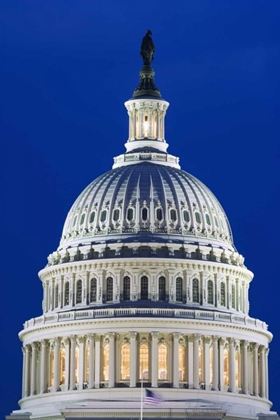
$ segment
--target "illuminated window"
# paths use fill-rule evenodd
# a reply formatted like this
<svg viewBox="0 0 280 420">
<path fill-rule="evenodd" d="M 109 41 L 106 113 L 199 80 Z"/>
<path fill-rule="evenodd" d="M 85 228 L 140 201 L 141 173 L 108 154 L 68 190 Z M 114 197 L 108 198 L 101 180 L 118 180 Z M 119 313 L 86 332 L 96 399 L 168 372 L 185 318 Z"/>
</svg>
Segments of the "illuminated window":
<svg viewBox="0 0 280 420">
<path fill-rule="evenodd" d="M 132 208 L 128 208 L 127 213 L 127 219 L 128 221 L 132 221 L 134 217 L 134 212 Z"/>
<path fill-rule="evenodd" d="M 144 118 L 144 137 L 147 138 L 148 136 L 149 124 L 148 120 L 148 116 L 146 115 Z"/>
<path fill-rule="evenodd" d="M 113 215 L 113 219 L 115 222 L 119 221 L 120 215 L 120 211 L 119 209 L 115 209 Z"/>
<path fill-rule="evenodd" d="M 95 219 L 95 211 L 93 211 L 90 215 L 89 223 L 93 223 Z"/>
<path fill-rule="evenodd" d="M 211 222 L 209 214 L 206 213 L 205 215 L 206 221 L 208 225 L 211 225 Z"/>
<path fill-rule="evenodd" d="M 54 385 L 54 351 L 52 350 L 50 351 L 49 362 L 49 383 L 51 387 Z"/>
<path fill-rule="evenodd" d="M 148 300 L 148 278 L 146 276 L 142 276 L 144 277 L 141 277 L 141 300 Z"/>
<path fill-rule="evenodd" d="M 78 304 L 82 303 L 82 280 L 78 280 L 76 286 L 76 304 Z"/>
<path fill-rule="evenodd" d="M 228 349 L 225 349 L 224 352 L 224 385 L 228 386 L 229 384 L 229 353 Z"/>
<path fill-rule="evenodd" d="M 109 344 L 105 344 L 103 348 L 103 358 L 102 375 L 102 380 L 104 381 L 108 381 L 109 379 Z"/>
<path fill-rule="evenodd" d="M 166 281 L 165 277 L 160 277 L 159 280 L 159 300 L 161 301 L 165 301 L 166 299 Z"/>
<path fill-rule="evenodd" d="M 199 383 L 203 382 L 203 350 L 201 345 L 199 345 Z"/>
<path fill-rule="evenodd" d="M 145 221 L 148 219 L 148 212 L 147 208 L 143 208 L 142 211 L 142 220 Z"/>
<path fill-rule="evenodd" d="M 82 214 L 82 216 L 80 220 L 80 224 L 81 226 L 84 222 L 85 218 L 85 214 Z"/>
<path fill-rule="evenodd" d="M 176 278 L 176 301 L 178 302 L 182 302 L 183 298 L 182 300 L 183 290 L 183 282 L 181 277 L 177 277 L 179 278 Z"/>
<path fill-rule="evenodd" d="M 130 345 L 128 344 L 123 344 L 121 348 L 121 380 L 129 380 L 130 378 Z"/>
<path fill-rule="evenodd" d="M 168 360 L 167 355 L 168 357 L 167 346 L 164 344 L 160 344 L 158 347 L 158 379 L 161 380 L 167 380 L 167 376 Z"/>
<path fill-rule="evenodd" d="M 58 285 L 56 285 L 55 288 L 55 308 L 58 308 L 59 304 L 58 306 L 58 302 L 59 294 Z"/>
<path fill-rule="evenodd" d="M 125 278 L 124 276 L 123 285 L 123 300 L 127 300 L 126 301 L 130 300 L 130 279 L 127 275 Z"/>
<path fill-rule="evenodd" d="M 208 304 L 214 304 L 213 286 L 213 281 L 209 280 L 208 279 L 207 286 L 207 300 Z"/>
<path fill-rule="evenodd" d="M 89 380 L 89 347 L 88 344 L 85 350 L 85 380 L 88 384 Z"/>
<path fill-rule="evenodd" d="M 192 284 L 192 288 L 193 302 L 195 303 L 199 303 L 199 283 L 198 279 L 193 279 Z"/>
<path fill-rule="evenodd" d="M 185 346 L 181 345 L 179 345 L 178 352 L 178 375 L 179 381 L 185 381 L 186 379 L 185 371 L 186 369 L 186 351 Z"/>
<path fill-rule="evenodd" d="M 172 209 L 171 209 L 170 213 L 170 217 L 171 221 L 175 222 L 177 219 L 177 215 L 176 210 Z"/>
<path fill-rule="evenodd" d="M 188 223 L 190 220 L 189 211 L 185 210 L 183 212 L 183 218 L 186 223 Z"/>
<path fill-rule="evenodd" d="M 97 280 L 98 279 L 95 278 L 91 279 L 90 286 L 90 302 L 93 303 L 91 302 L 96 302 L 97 296 Z"/>
<path fill-rule="evenodd" d="M 195 216 L 196 222 L 200 224 L 201 222 L 201 218 L 199 213 L 197 212 L 195 212 Z"/>
<path fill-rule="evenodd" d="M 225 306 L 225 284 L 223 281 L 221 284 L 221 305 L 224 306 Z"/>
<path fill-rule="evenodd" d="M 79 373 L 79 349 L 76 345 L 75 350 L 75 383 L 78 383 Z"/>
<path fill-rule="evenodd" d="M 107 217 L 107 211 L 105 210 L 104 209 L 101 213 L 100 220 L 101 222 L 105 222 Z"/>
<path fill-rule="evenodd" d="M 210 350 L 210 361 L 209 359 L 210 363 L 210 382 L 212 385 L 213 381 L 213 356 L 214 358 L 213 353 L 213 348 L 211 345 Z"/>
<path fill-rule="evenodd" d="M 236 351 L 235 354 L 235 383 L 237 388 L 241 388 L 241 383 L 240 366 L 240 355 L 239 351 Z"/>
<path fill-rule="evenodd" d="M 159 222 L 160 221 L 163 219 L 163 215 L 162 210 L 163 209 L 159 208 L 157 209 L 156 210 L 156 218 Z"/>
<path fill-rule="evenodd" d="M 107 302 L 113 301 L 113 279 L 112 277 L 108 277 L 107 280 Z"/>
<path fill-rule="evenodd" d="M 235 287 L 236 286 L 232 285 L 232 308 L 236 309 L 235 308 L 236 304 L 235 295 Z"/>
<path fill-rule="evenodd" d="M 65 382 L 65 349 L 61 349 L 60 352 L 60 384 L 64 384 Z"/>
<path fill-rule="evenodd" d="M 141 344 L 139 350 L 139 379 L 148 380 L 149 378 L 149 349 L 148 345 L 144 343 L 145 344 Z"/>
<path fill-rule="evenodd" d="M 69 296 L 70 292 L 69 288 L 69 284 L 68 280 L 65 284 L 64 300 L 64 304 L 65 306 L 69 305 Z"/>
</svg>

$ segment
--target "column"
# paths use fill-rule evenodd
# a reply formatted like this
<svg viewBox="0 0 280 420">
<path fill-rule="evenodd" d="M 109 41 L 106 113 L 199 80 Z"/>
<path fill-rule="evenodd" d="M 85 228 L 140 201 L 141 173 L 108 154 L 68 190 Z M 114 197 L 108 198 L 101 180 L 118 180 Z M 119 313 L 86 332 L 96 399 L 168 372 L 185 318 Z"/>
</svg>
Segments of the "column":
<svg viewBox="0 0 280 420">
<path fill-rule="evenodd" d="M 24 390 L 25 384 L 25 378 L 26 372 L 25 374 L 26 360 L 26 351 L 24 345 L 22 348 L 23 359 L 22 366 L 22 398 L 24 398 L 25 394 L 25 388 Z"/>
<path fill-rule="evenodd" d="M 212 389 L 216 391 L 217 389 L 218 391 L 218 374 L 219 370 L 218 359 L 218 338 L 219 337 L 215 336 L 212 338 L 213 348 L 213 380 Z"/>
<path fill-rule="evenodd" d="M 178 389 L 179 385 L 178 369 L 179 361 L 179 338 L 180 334 L 178 333 L 173 333 L 173 387 Z"/>
<path fill-rule="evenodd" d="M 65 391 L 69 390 L 70 369 L 70 341 L 68 337 L 66 337 L 64 338 L 65 350 L 65 382 L 64 389 Z"/>
<path fill-rule="evenodd" d="M 193 386 L 195 389 L 199 389 L 200 388 L 199 381 L 199 340 L 200 336 L 197 334 L 194 335 L 193 350 Z"/>
<path fill-rule="evenodd" d="M 75 336 L 71 336 L 70 339 L 71 344 L 70 351 L 70 390 L 74 390 L 76 386 L 75 375 L 75 358 L 76 342 L 76 338 Z"/>
<path fill-rule="evenodd" d="M 259 395 L 258 376 L 258 347 L 259 347 L 257 343 L 254 343 L 253 346 L 253 394 L 254 396 L 258 396 Z"/>
<path fill-rule="evenodd" d="M 111 332 L 110 334 L 109 332 L 109 387 L 112 388 L 115 386 L 115 333 Z"/>
<path fill-rule="evenodd" d="M 266 348 L 265 351 L 265 374 L 266 372 L 265 379 L 265 398 L 269 399 L 269 384 L 268 367 L 268 362 L 269 348 Z"/>
<path fill-rule="evenodd" d="M 31 357 L 31 382 L 30 391 L 31 395 L 35 395 L 36 393 L 36 367 L 37 349 L 37 343 L 35 342 L 34 341 L 31 345 L 32 352 Z"/>
<path fill-rule="evenodd" d="M 219 340 L 219 370 L 220 374 L 219 383 L 220 391 L 223 391 L 224 389 L 224 348 L 225 340 L 221 338 Z"/>
<path fill-rule="evenodd" d="M 233 338 L 229 338 L 228 340 L 229 344 L 229 392 L 234 392 L 236 391 L 235 380 L 235 341 Z"/>
<path fill-rule="evenodd" d="M 94 388 L 94 334 L 90 334 L 89 337 L 89 379 L 88 388 L 90 389 Z"/>
<path fill-rule="evenodd" d="M 265 398 L 265 393 L 266 383 L 265 385 L 266 380 L 266 376 L 265 361 L 265 350 L 266 350 L 264 346 L 261 346 L 260 351 L 260 358 L 261 376 L 261 383 L 260 396 L 263 398 Z"/>
<path fill-rule="evenodd" d="M 137 351 L 136 342 L 137 332 L 133 331 L 131 331 L 130 334 L 130 387 L 136 387 L 136 371 Z"/>
<path fill-rule="evenodd" d="M 204 345 L 204 355 L 203 353 L 204 359 L 204 376 L 205 390 L 207 390 L 211 389 L 210 380 L 210 337 L 204 337 L 203 341 Z"/>
<path fill-rule="evenodd" d="M 79 351 L 79 360 L 78 362 L 79 366 L 78 375 L 79 375 L 78 380 L 79 386 L 78 384 L 78 389 L 81 390 L 83 389 L 84 377 L 84 350 L 85 338 L 84 336 L 80 336 L 78 337 Z"/>
<path fill-rule="evenodd" d="M 244 340 L 242 343 L 242 390 L 243 394 L 248 394 L 248 348 L 249 342 Z"/>
<path fill-rule="evenodd" d="M 100 335 L 96 335 L 95 338 L 95 388 L 100 388 L 100 376 L 101 366 L 100 349 L 100 345 L 101 337 Z"/>
<path fill-rule="evenodd" d="M 194 335 L 191 335 L 187 337 L 188 339 L 188 347 L 187 358 L 188 356 L 187 363 L 187 376 L 188 388 L 192 389 L 194 387 L 193 370 L 193 351 Z"/>
<path fill-rule="evenodd" d="M 53 391 L 58 391 L 60 383 L 60 340 L 59 338 L 55 338 L 54 343 L 54 384 Z"/>
<path fill-rule="evenodd" d="M 152 369 L 151 386 L 153 387 L 157 387 L 158 385 L 158 332 L 153 332 L 151 333 L 152 337 L 152 361 L 151 365 Z"/>
<path fill-rule="evenodd" d="M 30 383 L 29 379 L 30 371 L 30 363 L 31 347 L 30 345 L 26 345 L 25 348 L 25 373 L 24 380 L 25 378 L 24 389 L 24 397 L 28 397 L 30 392 Z"/>
<path fill-rule="evenodd" d="M 47 390 L 47 374 L 46 376 L 47 371 L 46 367 L 47 365 L 47 361 L 46 363 L 47 358 L 48 340 L 42 340 L 41 343 L 41 358 L 40 363 L 41 361 L 40 372 L 40 393 L 45 393 Z"/>
</svg>

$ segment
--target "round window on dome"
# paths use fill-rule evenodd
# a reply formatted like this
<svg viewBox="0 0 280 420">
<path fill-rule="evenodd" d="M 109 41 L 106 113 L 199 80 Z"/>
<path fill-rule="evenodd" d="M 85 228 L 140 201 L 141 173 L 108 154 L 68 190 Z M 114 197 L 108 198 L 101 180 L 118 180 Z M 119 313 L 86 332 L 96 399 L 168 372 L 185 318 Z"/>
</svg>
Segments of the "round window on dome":
<svg viewBox="0 0 280 420">
<path fill-rule="evenodd" d="M 127 211 L 127 220 L 132 221 L 134 216 L 134 212 L 132 208 L 129 208 Z"/>
<path fill-rule="evenodd" d="M 115 209 L 113 214 L 113 218 L 114 222 L 117 222 L 119 220 L 120 216 L 120 211 L 119 209 Z"/>
<path fill-rule="evenodd" d="M 184 210 L 183 213 L 183 218 L 186 223 L 188 223 L 190 220 L 189 212 L 186 210 Z"/>
<path fill-rule="evenodd" d="M 145 221 L 148 219 L 148 212 L 147 208 L 143 208 L 142 211 L 142 220 Z"/>
<path fill-rule="evenodd" d="M 89 222 L 92 223 L 94 222 L 95 216 L 95 211 L 93 211 L 90 215 L 90 217 Z"/>
<path fill-rule="evenodd" d="M 86 213 L 82 214 L 82 216 L 80 220 L 80 224 L 81 226 L 84 222 L 85 218 L 85 214 Z"/>
<path fill-rule="evenodd" d="M 159 222 L 160 221 L 163 219 L 163 215 L 161 207 L 160 209 L 159 207 L 156 211 L 156 218 Z"/>
<path fill-rule="evenodd" d="M 105 210 L 104 209 L 101 213 L 100 221 L 103 222 L 107 221 L 106 220 L 107 215 L 107 211 Z"/>
<path fill-rule="evenodd" d="M 199 213 L 197 212 L 195 212 L 195 218 L 197 223 L 201 223 L 201 218 Z"/>
<path fill-rule="evenodd" d="M 208 213 L 205 214 L 206 221 L 208 225 L 211 225 L 211 222 L 210 217 Z"/>
<path fill-rule="evenodd" d="M 170 211 L 170 218 L 172 222 L 175 222 L 177 219 L 177 215 L 176 210 L 172 209 Z"/>
</svg>

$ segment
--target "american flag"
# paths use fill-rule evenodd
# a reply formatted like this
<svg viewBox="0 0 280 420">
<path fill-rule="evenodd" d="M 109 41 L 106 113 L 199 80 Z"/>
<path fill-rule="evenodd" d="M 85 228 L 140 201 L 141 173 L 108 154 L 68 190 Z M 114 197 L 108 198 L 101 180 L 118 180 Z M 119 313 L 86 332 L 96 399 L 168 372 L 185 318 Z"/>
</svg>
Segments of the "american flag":
<svg viewBox="0 0 280 420">
<path fill-rule="evenodd" d="M 162 397 L 158 394 L 151 391 L 147 389 L 145 389 L 146 393 L 144 403 L 148 405 L 156 405 L 156 406 L 160 405 L 163 401 Z"/>
</svg>

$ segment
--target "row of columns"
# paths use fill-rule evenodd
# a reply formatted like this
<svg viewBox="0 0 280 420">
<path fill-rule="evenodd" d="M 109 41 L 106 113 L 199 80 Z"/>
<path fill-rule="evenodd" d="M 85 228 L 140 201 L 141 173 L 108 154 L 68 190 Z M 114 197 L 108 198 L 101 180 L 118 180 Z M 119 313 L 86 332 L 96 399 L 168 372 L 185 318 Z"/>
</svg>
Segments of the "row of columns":
<svg viewBox="0 0 280 420">
<path fill-rule="evenodd" d="M 201 389 L 201 384 L 207 390 L 237 392 L 268 398 L 268 348 L 246 341 L 241 341 L 239 351 L 241 366 L 240 372 L 236 372 L 236 341 L 232 338 L 225 339 L 214 336 L 201 336 L 197 334 L 185 336 L 179 333 L 173 333 L 171 339 L 170 356 L 171 364 L 168 368 L 168 381 L 176 388 L 180 386 L 179 375 L 179 346 L 184 342 L 186 347 L 185 382 L 188 388 Z M 85 381 L 85 345 L 88 345 L 88 367 L 87 388 L 100 388 L 102 381 L 101 372 L 103 367 L 102 352 L 102 346 L 105 341 L 109 346 L 109 374 L 108 387 L 112 388 L 119 379 L 116 375 L 119 358 L 116 349 L 116 333 L 109 333 L 104 336 L 91 334 L 80 337 L 73 336 L 61 339 L 57 338 L 51 341 L 53 355 L 54 373 L 52 391 L 60 391 L 60 379 L 61 365 L 60 354 L 62 342 L 65 350 L 65 365 L 64 390 L 84 389 Z M 23 347 L 23 397 L 47 392 L 50 387 L 49 357 L 50 343 L 47 339 L 40 342 L 34 342 Z M 129 387 L 135 387 L 138 379 L 137 371 L 139 367 L 138 345 L 142 343 L 137 337 L 138 333 L 133 331 L 129 333 L 130 357 L 130 370 Z M 160 336 L 158 332 L 152 332 L 149 340 L 150 352 L 150 364 L 151 370 L 150 375 L 151 387 L 158 387 L 158 349 Z M 224 361 L 225 343 L 228 350 L 228 386 L 224 387 Z M 76 381 L 76 345 L 79 345 L 78 373 L 78 385 Z M 203 348 L 203 361 L 199 360 L 199 346 Z M 240 375 L 240 390 L 236 385 L 236 374 Z M 212 347 L 212 359 L 210 362 L 210 347 Z M 200 369 L 203 373 L 203 379 L 200 378 Z M 210 364 L 213 368 L 210 373 Z"/>
</svg>

